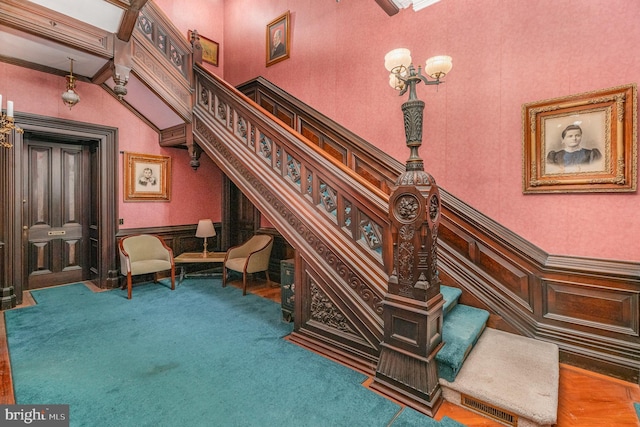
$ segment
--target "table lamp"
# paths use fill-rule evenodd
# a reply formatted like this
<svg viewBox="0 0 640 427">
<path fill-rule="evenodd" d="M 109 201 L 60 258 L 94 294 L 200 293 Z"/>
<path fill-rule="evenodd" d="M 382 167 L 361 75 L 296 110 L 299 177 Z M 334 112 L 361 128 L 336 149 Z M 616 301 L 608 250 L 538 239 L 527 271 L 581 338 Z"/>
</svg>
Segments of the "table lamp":
<svg viewBox="0 0 640 427">
<path fill-rule="evenodd" d="M 212 220 L 208 219 L 204 219 L 199 221 L 196 232 L 196 237 L 204 238 L 204 247 L 202 257 L 205 258 L 207 257 L 207 238 L 210 237 L 216 236 L 215 229 L 213 225 Z"/>
</svg>

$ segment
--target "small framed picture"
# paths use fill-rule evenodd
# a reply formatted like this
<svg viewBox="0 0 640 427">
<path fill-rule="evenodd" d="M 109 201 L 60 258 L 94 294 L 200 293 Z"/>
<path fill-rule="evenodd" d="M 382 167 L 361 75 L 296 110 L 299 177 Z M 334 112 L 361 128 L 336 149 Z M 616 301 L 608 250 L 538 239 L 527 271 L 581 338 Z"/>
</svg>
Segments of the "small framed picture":
<svg viewBox="0 0 640 427">
<path fill-rule="evenodd" d="M 290 12 L 288 11 L 269 23 L 266 28 L 266 66 L 270 66 L 285 59 L 289 58 L 290 50 Z"/>
<path fill-rule="evenodd" d="M 209 39 L 201 35 L 196 32 L 197 36 L 199 40 L 202 51 L 202 61 L 206 62 L 215 66 L 218 66 L 219 52 L 219 43 Z M 191 40 L 193 32 L 190 29 L 188 32 L 188 40 Z"/>
<path fill-rule="evenodd" d="M 170 187 L 171 179 L 171 157 L 125 152 L 124 155 L 124 201 L 170 201 L 171 191 Z"/>
<path fill-rule="evenodd" d="M 522 106 L 523 124 L 523 193 L 610 192 L 634 192 L 637 188 L 637 89 L 635 84 L 526 104 Z"/>
</svg>

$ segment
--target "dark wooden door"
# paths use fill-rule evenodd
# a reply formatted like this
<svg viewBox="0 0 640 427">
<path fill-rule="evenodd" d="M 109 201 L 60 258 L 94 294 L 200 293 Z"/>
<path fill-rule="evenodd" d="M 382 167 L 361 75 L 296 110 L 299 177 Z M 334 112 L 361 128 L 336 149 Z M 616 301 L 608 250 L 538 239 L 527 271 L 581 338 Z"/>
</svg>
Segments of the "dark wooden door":
<svg viewBox="0 0 640 427">
<path fill-rule="evenodd" d="M 230 246 L 236 246 L 250 239 L 255 233 L 260 226 L 260 213 L 252 203 L 240 190 L 237 186 L 227 179 L 228 192 L 227 190 L 229 201 L 224 204 L 228 206 L 229 219 L 228 223 L 229 237 L 229 242 Z"/>
<path fill-rule="evenodd" d="M 88 276 L 88 224 L 90 200 L 89 147 L 82 145 L 61 144 L 44 141 L 27 141 L 24 146 L 25 154 L 25 170 L 27 174 L 23 191 L 24 216 L 23 221 L 27 288 L 32 289 L 85 280 Z"/>
</svg>

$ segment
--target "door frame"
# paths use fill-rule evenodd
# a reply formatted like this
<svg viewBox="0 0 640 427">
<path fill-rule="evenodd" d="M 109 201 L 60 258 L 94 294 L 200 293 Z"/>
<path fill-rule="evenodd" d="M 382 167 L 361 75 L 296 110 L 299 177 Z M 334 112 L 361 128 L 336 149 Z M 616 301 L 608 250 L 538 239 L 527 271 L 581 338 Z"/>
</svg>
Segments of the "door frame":
<svg viewBox="0 0 640 427">
<path fill-rule="evenodd" d="M 74 141 L 94 141 L 97 146 L 97 176 L 98 182 L 96 199 L 98 204 L 97 223 L 97 251 L 98 267 L 92 280 L 100 288 L 116 288 L 119 281 L 116 256 L 116 242 L 118 209 L 117 188 L 119 167 L 118 162 L 118 128 L 49 117 L 20 113 L 15 115 L 15 124 L 28 133 L 56 138 L 64 137 Z M 9 150 L 13 156 L 13 169 L 10 173 L 10 184 L 6 190 L 13 193 L 4 198 L 9 202 L 8 211 L 8 235 L 6 240 L 7 248 L 5 262 L 8 283 L 13 285 L 17 304 L 21 304 L 27 281 L 24 275 L 24 255 L 25 233 L 23 233 L 23 209 L 22 190 L 25 177 L 23 153 L 24 136 L 16 133 L 13 142 L 14 147 Z"/>
</svg>

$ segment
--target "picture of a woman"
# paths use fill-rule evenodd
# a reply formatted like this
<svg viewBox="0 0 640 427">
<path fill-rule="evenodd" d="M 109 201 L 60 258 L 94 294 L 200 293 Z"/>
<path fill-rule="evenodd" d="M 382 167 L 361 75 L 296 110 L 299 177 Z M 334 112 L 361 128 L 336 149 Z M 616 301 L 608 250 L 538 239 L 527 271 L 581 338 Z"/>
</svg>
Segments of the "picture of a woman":
<svg viewBox="0 0 640 427">
<path fill-rule="evenodd" d="M 581 146 L 583 132 L 580 126 L 573 124 L 566 127 L 562 133 L 562 143 L 563 149 L 556 151 L 549 151 L 547 158 L 547 162 L 551 164 L 566 166 L 589 164 L 600 160 L 602 155 L 598 148 L 589 149 Z"/>
</svg>

